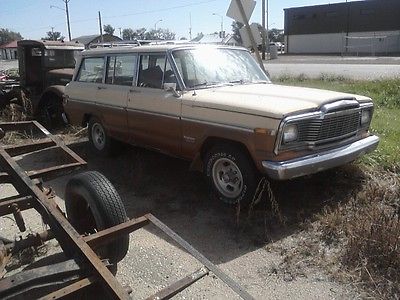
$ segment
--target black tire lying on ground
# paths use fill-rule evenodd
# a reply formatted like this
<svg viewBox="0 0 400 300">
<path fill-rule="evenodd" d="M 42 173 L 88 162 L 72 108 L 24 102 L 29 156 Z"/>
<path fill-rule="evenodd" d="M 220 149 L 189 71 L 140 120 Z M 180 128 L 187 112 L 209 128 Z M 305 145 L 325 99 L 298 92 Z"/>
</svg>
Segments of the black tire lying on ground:
<svg viewBox="0 0 400 300">
<path fill-rule="evenodd" d="M 128 220 L 125 208 L 118 193 L 113 185 L 105 176 L 98 172 L 94 171 L 88 171 L 75 176 L 68 181 L 65 192 L 65 202 L 67 217 L 73 227 L 81 234 L 90 234 L 122 223 Z M 129 244 L 129 235 L 125 235 L 96 250 L 100 257 L 109 259 L 110 263 L 115 264 L 124 258 L 128 250 Z"/>
</svg>

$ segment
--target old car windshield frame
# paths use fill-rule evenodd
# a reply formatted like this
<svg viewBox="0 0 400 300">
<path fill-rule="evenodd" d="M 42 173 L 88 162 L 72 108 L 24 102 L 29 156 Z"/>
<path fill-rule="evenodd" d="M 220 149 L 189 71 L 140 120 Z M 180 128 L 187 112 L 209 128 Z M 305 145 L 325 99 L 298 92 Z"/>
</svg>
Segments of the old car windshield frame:
<svg viewBox="0 0 400 300">
<path fill-rule="evenodd" d="M 227 85 L 231 86 L 234 85 L 270 83 L 270 80 L 247 50 L 239 48 L 215 47 L 203 46 L 205 47 L 196 47 L 173 49 L 171 52 L 171 57 L 173 61 L 175 71 L 183 84 L 185 90 L 190 90 L 208 88 Z M 183 58 L 189 61 L 182 62 Z M 189 63 L 193 64 L 188 68 Z M 184 58 L 185 53 L 187 56 Z"/>
<path fill-rule="evenodd" d="M 43 49 L 44 59 L 44 67 L 53 69 L 56 68 L 74 68 L 76 63 L 77 57 L 79 53 L 82 50 L 68 49 L 69 50 L 61 49 Z"/>
</svg>

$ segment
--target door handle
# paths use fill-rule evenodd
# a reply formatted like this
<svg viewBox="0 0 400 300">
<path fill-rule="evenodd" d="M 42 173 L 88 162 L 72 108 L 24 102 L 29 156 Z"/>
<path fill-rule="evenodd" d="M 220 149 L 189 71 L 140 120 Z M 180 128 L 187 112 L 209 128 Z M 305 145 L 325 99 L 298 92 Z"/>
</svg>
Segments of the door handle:
<svg viewBox="0 0 400 300">
<path fill-rule="evenodd" d="M 97 88 L 98 90 L 105 89 L 106 89 L 106 87 L 98 86 Z"/>
<path fill-rule="evenodd" d="M 139 90 L 131 89 L 130 88 L 129 92 L 134 93 L 140 93 L 140 91 Z"/>
</svg>

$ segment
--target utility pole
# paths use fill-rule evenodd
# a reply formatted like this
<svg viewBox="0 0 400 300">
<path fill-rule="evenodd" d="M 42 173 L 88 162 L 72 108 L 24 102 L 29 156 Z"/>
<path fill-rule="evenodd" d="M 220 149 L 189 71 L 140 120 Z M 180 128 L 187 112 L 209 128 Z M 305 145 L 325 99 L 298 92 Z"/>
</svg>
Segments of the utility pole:
<svg viewBox="0 0 400 300">
<path fill-rule="evenodd" d="M 262 35 L 262 59 L 265 60 L 266 44 L 266 36 L 265 19 L 266 9 L 265 4 L 265 0 L 262 0 Z"/>
<path fill-rule="evenodd" d="M 213 13 L 212 15 L 221 17 L 220 18 L 220 36 L 223 37 L 224 37 L 223 35 L 224 31 L 223 24 L 223 16 L 217 13 Z"/>
<path fill-rule="evenodd" d="M 269 43 L 270 45 L 269 36 L 269 7 L 268 0 L 266 0 L 266 11 L 265 9 L 266 17 L 266 48 L 268 53 L 270 52 L 270 48 Z"/>
<path fill-rule="evenodd" d="M 104 43 L 103 33 L 102 30 L 102 26 L 101 15 L 100 11 L 98 11 L 99 25 L 101 38 L 101 42 Z"/>
<path fill-rule="evenodd" d="M 69 9 L 68 4 L 70 0 L 63 0 L 65 3 L 65 7 L 67 22 L 68 33 L 69 37 L 69 41 L 71 41 L 71 35 L 70 24 L 69 13 Z"/>
<path fill-rule="evenodd" d="M 191 42 L 192 38 L 192 24 L 191 13 L 189 13 L 189 23 L 190 21 L 189 27 L 190 25 L 189 30 L 189 39 Z"/>
<path fill-rule="evenodd" d="M 50 8 L 57 8 L 57 9 L 65 11 L 66 15 L 67 25 L 68 34 L 69 38 L 69 41 L 71 41 L 71 33 L 70 24 L 69 13 L 68 2 L 69 4 L 70 0 L 60 0 L 63 1 L 65 4 L 65 9 L 54 5 L 50 5 Z"/>
</svg>

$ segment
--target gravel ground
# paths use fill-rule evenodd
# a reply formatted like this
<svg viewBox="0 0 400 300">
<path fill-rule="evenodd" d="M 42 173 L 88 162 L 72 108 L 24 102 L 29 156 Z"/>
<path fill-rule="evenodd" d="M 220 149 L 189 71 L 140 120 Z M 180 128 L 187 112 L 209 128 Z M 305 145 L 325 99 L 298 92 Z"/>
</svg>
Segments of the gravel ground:
<svg viewBox="0 0 400 300">
<path fill-rule="evenodd" d="M 129 148 L 117 157 L 105 159 L 93 156 L 83 147 L 76 150 L 87 160 L 89 169 L 97 170 L 105 174 L 116 187 L 122 198 L 131 219 L 150 212 L 166 224 L 239 283 L 257 299 L 353 299 L 359 295 L 348 286 L 338 284 L 332 281 L 325 271 L 312 266 L 305 266 L 300 275 L 279 269 L 285 257 L 274 245 L 284 243 L 288 247 L 295 245 L 294 241 L 300 225 L 282 227 L 273 216 L 268 216 L 268 239 L 265 238 L 266 231 L 264 227 L 265 213 L 264 208 L 257 208 L 248 220 L 242 213 L 240 227 L 236 226 L 235 210 L 210 199 L 202 175 L 188 171 L 189 163 L 144 150 Z M 165 286 L 185 276 L 201 267 L 199 263 L 153 226 L 148 226 L 131 234 L 129 253 L 119 265 L 117 277 L 122 284 L 131 286 L 134 292 L 132 296 L 136 299 L 145 298 Z M 285 200 L 280 202 L 285 217 L 290 219 L 292 215 L 301 214 L 306 198 L 320 195 L 316 202 L 321 203 L 332 177 L 329 173 L 324 179 L 320 176 L 276 186 L 277 195 Z M 178 299 L 235 299 L 236 295 L 219 279 L 212 275 L 202 279 L 176 297 Z M 1 235 L 15 237 L 17 233 L 15 223 L 11 216 L 0 218 Z M 41 220 L 35 212 L 27 210 L 24 214 L 30 231 L 40 231 L 43 227 Z M 49 163 L 49 156 L 45 155 L 39 159 L 25 158 L 18 163 L 27 168 L 38 164 L 42 166 Z M 62 199 L 68 177 L 64 177 L 48 183 Z M 13 193 L 12 187 L 0 184 L 0 199 Z M 53 241 L 43 252 L 54 253 L 59 249 Z M 304 193 L 298 200 L 292 196 Z M 61 206 L 63 200 L 57 199 Z M 322 209 L 320 203 L 317 210 Z"/>
</svg>

